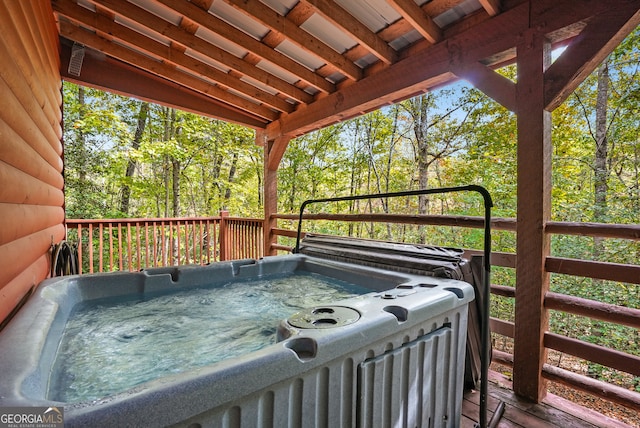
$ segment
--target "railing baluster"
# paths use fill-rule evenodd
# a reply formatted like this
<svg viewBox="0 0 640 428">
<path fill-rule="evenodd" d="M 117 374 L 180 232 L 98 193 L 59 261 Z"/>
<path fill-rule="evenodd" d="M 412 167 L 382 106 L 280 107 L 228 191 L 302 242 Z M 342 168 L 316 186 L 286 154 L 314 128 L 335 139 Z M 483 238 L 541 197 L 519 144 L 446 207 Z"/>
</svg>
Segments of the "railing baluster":
<svg viewBox="0 0 640 428">
<path fill-rule="evenodd" d="M 181 225 L 180 224 L 180 220 L 176 221 L 176 245 L 179 247 L 176 249 L 178 254 L 178 259 L 176 262 L 177 265 L 182 264 L 180 260 L 180 229 Z"/>
<path fill-rule="evenodd" d="M 136 240 L 137 248 L 136 252 L 137 256 L 137 270 L 139 271 L 141 268 L 141 250 L 140 229 L 140 223 L 136 221 L 135 225 L 136 227 Z"/>
<path fill-rule="evenodd" d="M 83 254 L 82 245 L 83 241 L 82 236 L 82 225 L 78 224 L 77 230 L 78 242 L 78 268 L 79 274 L 83 274 Z"/>
<path fill-rule="evenodd" d="M 154 221 L 152 225 L 153 229 L 153 267 L 157 267 L 158 256 L 157 251 L 157 225 Z"/>
<path fill-rule="evenodd" d="M 219 261 L 220 249 L 219 250 L 220 245 L 218 240 L 219 234 L 219 228 L 221 221 L 219 221 L 214 223 L 212 230 L 212 239 L 209 240 L 210 245 L 210 247 L 212 242 L 213 244 L 213 261 Z"/>
<path fill-rule="evenodd" d="M 211 227 L 211 223 L 208 219 L 206 220 L 205 221 L 205 231 L 203 237 L 203 251 L 206 251 L 205 255 L 206 261 L 207 264 L 211 262 L 210 255 L 210 249 Z"/>
<path fill-rule="evenodd" d="M 162 263 L 165 267 L 167 264 L 167 258 L 166 237 L 166 224 L 163 220 L 160 224 L 161 228 L 162 252 Z"/>
<path fill-rule="evenodd" d="M 148 222 L 145 222 L 145 268 L 149 267 L 149 239 L 148 226 Z"/>
<path fill-rule="evenodd" d="M 99 272 L 103 272 L 103 224 L 101 223 L 98 228 L 99 239 L 98 244 L 99 242 Z"/>
<path fill-rule="evenodd" d="M 93 263 L 93 226 L 90 222 L 89 227 L 89 272 L 92 273 L 94 272 Z"/>
<path fill-rule="evenodd" d="M 118 252 L 119 270 L 121 271 L 123 270 L 123 266 L 122 237 L 122 230 L 121 223 L 119 223 L 117 228 L 118 234 Z"/>
<path fill-rule="evenodd" d="M 192 223 L 192 243 L 193 259 L 193 263 L 196 264 L 198 263 L 198 259 L 197 238 L 197 224 L 195 220 Z"/>
<path fill-rule="evenodd" d="M 111 222 L 110 221 L 108 225 L 109 229 L 109 271 L 113 271 L 113 223 Z"/>
<path fill-rule="evenodd" d="M 189 246 L 189 225 L 188 221 L 184 222 L 185 231 L 184 229 L 185 247 L 185 264 L 189 264 L 190 259 Z"/>
<path fill-rule="evenodd" d="M 128 270 L 130 271 L 134 270 L 132 268 L 132 260 L 131 249 L 132 251 L 131 242 L 131 223 L 127 221 L 127 248 Z"/>
<path fill-rule="evenodd" d="M 203 263 L 203 223 L 201 219 L 199 222 L 199 228 L 200 234 L 197 243 L 199 250 L 199 264 L 202 265 Z"/>
<path fill-rule="evenodd" d="M 169 257 L 170 263 L 171 265 L 175 265 L 177 264 L 175 258 L 174 252 L 173 233 L 174 224 L 173 220 L 169 220 L 169 240 L 168 244 L 169 252 Z"/>
</svg>

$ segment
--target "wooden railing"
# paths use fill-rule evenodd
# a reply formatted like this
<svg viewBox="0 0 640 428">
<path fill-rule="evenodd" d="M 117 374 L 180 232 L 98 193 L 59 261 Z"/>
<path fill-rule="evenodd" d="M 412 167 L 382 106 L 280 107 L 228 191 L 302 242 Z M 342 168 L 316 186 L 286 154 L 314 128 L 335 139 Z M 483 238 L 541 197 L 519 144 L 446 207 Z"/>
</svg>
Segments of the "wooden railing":
<svg viewBox="0 0 640 428">
<path fill-rule="evenodd" d="M 640 357 L 547 331 L 543 335 L 546 349 L 560 352 L 590 362 L 599 364 L 640 378 Z M 640 329 L 640 309 L 620 306 L 558 293 L 546 292 L 543 309 L 584 316 L 593 319 Z M 640 265 L 609 263 L 547 256 L 545 266 L 547 272 L 640 285 Z M 543 367 L 540 376 L 547 379 L 619 404 L 635 409 L 640 408 L 640 393 L 609 383 L 597 380 L 547 363 Z M 483 219 L 479 217 L 370 214 L 362 215 L 309 214 L 304 216 L 304 220 L 328 220 L 348 222 L 377 222 L 483 228 Z M 624 239 L 636 241 L 640 240 L 640 225 L 614 225 L 586 223 L 547 222 L 544 232 L 552 234 Z M 513 322 L 491 317 L 492 333 L 514 339 L 516 326 Z M 516 254 L 492 252 L 491 265 L 506 268 L 516 268 Z M 516 289 L 510 286 L 492 285 L 491 289 L 492 295 L 512 299 L 516 299 Z M 492 230 L 516 231 L 516 219 L 492 219 Z M 492 361 L 502 365 L 513 366 L 513 353 L 493 349 Z M 291 239 L 295 232 L 286 228 L 278 228 L 273 231 L 277 236 Z M 294 224 L 298 219 L 298 215 L 276 214 L 275 218 Z M 279 250 L 289 250 L 289 246 L 278 244 L 274 247 Z M 469 254 L 481 252 L 477 250 L 466 250 Z M 531 332 L 530 337 L 537 337 L 537 332 Z"/>
<path fill-rule="evenodd" d="M 217 261 L 245 258 L 260 258 L 263 253 L 263 219 L 231 218 L 225 211 L 219 217 L 183 218 L 122 219 L 101 219 L 97 220 L 77 219 L 67 219 L 67 241 L 77 244 L 79 273 L 90 273 L 128 270 L 133 271 L 154 267 L 191 264 L 205 264 Z"/>
</svg>

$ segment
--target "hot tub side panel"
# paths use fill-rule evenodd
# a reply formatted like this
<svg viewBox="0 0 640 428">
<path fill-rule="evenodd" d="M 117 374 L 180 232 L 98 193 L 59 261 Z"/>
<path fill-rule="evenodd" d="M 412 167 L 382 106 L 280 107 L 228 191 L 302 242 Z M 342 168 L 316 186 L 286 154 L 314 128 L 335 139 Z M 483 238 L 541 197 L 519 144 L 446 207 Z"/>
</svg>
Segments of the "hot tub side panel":
<svg viewBox="0 0 640 428">
<path fill-rule="evenodd" d="M 196 426 L 237 428 L 262 426 L 319 427 L 356 427 L 369 428 L 393 426 L 427 427 L 432 426 L 459 427 L 462 404 L 462 388 L 467 312 L 466 305 L 407 329 L 399 329 L 396 333 L 347 354 L 336 356 L 335 349 L 327 349 L 328 354 L 333 353 L 334 358 L 322 364 L 323 354 L 290 366 L 291 376 L 277 383 L 245 396 L 229 401 L 174 425 L 178 427 Z M 351 333 L 352 341 L 357 336 L 366 336 L 372 333 L 355 327 Z M 259 373 L 247 373 L 247 379 L 238 382 L 254 382 Z M 318 349 L 333 347 L 318 340 Z"/>
</svg>

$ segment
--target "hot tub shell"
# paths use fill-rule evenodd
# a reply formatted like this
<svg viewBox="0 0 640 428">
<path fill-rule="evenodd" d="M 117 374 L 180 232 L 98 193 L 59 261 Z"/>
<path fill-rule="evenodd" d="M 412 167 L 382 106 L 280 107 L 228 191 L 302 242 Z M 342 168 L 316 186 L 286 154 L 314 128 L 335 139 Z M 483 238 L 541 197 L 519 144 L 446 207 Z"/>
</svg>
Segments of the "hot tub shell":
<svg viewBox="0 0 640 428">
<path fill-rule="evenodd" d="M 252 427 L 256 426 L 293 427 L 460 426 L 468 303 L 474 298 L 472 286 L 463 281 L 390 271 L 299 254 L 260 259 L 215 263 L 208 266 L 149 269 L 141 272 L 88 275 L 57 278 L 44 281 L 26 305 L 0 334 L 0 406 L 64 406 L 65 426 L 173 426 Z M 100 298 L 133 295 L 151 295 L 297 271 L 313 272 L 369 288 L 371 293 L 314 308 L 282 321 L 278 328 L 279 342 L 251 354 L 148 382 L 117 394 L 89 402 L 63 403 L 47 399 L 49 381 L 65 323 L 76 304 Z"/>
</svg>

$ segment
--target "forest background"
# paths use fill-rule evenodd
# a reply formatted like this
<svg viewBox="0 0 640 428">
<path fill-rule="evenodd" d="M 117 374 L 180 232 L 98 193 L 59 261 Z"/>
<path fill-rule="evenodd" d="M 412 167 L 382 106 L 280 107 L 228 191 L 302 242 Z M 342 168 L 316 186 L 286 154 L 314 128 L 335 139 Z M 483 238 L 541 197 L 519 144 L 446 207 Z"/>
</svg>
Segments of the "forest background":
<svg viewBox="0 0 640 428">
<path fill-rule="evenodd" d="M 225 209 L 234 217 L 263 217 L 263 148 L 256 145 L 254 131 L 232 124 L 64 82 L 64 117 L 66 217 L 71 218 L 122 218 L 216 216 Z M 516 217 L 516 117 L 476 89 L 458 83 L 292 140 L 278 169 L 278 213 L 295 213 L 305 199 L 479 183 L 488 189 L 495 203 L 494 217 Z M 634 31 L 552 116 L 552 219 L 558 221 L 638 224 L 640 201 L 640 30 Z M 470 248 L 482 248 L 482 231 L 364 224 L 359 226 L 321 223 L 314 226 L 323 232 Z M 330 212 L 384 212 L 414 214 L 482 215 L 482 204 L 474 196 L 450 196 L 412 201 L 375 200 L 370 203 L 324 206 Z M 637 329 L 551 312 L 551 330 L 640 356 L 640 333 Z M 640 242 L 567 236 L 553 236 L 552 251 L 554 256 L 640 265 Z M 553 274 L 551 291 L 640 309 L 640 286 Z M 583 366 L 589 374 L 640 392 L 640 379 L 592 364 Z M 515 234 L 508 232 L 496 232 L 492 243 L 494 251 L 515 252 Z M 493 299 L 492 316 L 513 321 L 513 301 L 497 297 Z M 492 283 L 515 286 L 514 270 L 496 268 Z M 516 67 L 506 67 L 499 72 L 515 81 Z M 509 348 L 507 340 L 496 344 Z"/>
</svg>

